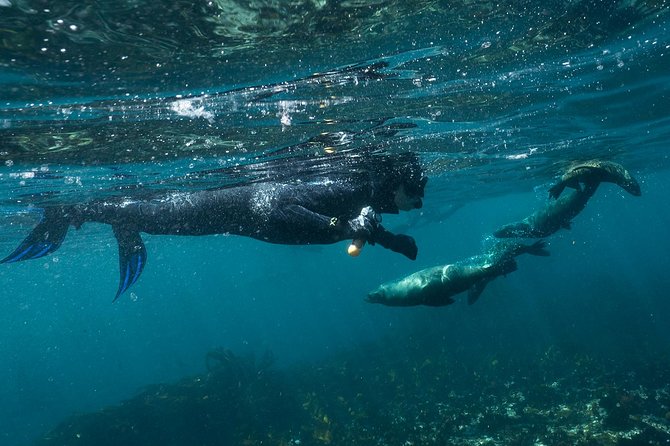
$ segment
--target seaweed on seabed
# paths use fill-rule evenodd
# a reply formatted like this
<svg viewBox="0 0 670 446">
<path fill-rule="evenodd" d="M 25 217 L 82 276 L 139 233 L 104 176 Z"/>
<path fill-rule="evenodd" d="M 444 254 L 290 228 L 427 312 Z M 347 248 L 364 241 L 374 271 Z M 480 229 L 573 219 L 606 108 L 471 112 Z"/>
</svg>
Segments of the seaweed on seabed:
<svg viewBox="0 0 670 446">
<path fill-rule="evenodd" d="M 270 436 L 273 431 L 286 430 L 293 423 L 299 423 L 303 408 L 294 399 L 295 390 L 291 388 L 285 376 L 273 368 L 275 357 L 267 350 L 258 361 L 254 355 L 238 356 L 226 349 L 217 349 L 209 352 L 206 356 L 206 361 L 209 379 L 212 386 L 222 389 L 227 389 L 229 401 L 235 403 L 233 420 L 235 428 L 242 432 L 253 433 L 262 437 Z"/>
<path fill-rule="evenodd" d="M 252 356 L 237 356 L 228 350 L 218 349 L 207 354 L 206 361 L 208 370 L 206 374 L 183 379 L 175 384 L 161 384 L 148 387 L 139 395 L 116 406 L 106 408 L 97 413 L 74 416 L 59 425 L 40 440 L 37 445 L 64 445 L 128 446 L 158 444 L 165 446 L 197 445 L 202 446 L 227 444 L 262 443 L 274 437 L 278 442 L 282 434 L 290 433 L 292 424 L 299 425 L 303 408 L 293 400 L 284 375 L 272 369 L 273 360 L 271 354 L 265 354 L 259 362 Z"/>
</svg>

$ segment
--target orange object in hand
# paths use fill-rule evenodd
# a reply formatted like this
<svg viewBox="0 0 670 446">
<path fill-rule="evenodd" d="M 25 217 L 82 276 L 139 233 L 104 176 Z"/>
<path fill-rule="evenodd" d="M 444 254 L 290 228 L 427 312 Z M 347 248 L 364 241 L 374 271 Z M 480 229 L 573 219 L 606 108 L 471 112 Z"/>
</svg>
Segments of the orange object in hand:
<svg viewBox="0 0 670 446">
<path fill-rule="evenodd" d="M 356 239 L 352 241 L 352 242 L 349 246 L 347 251 L 350 256 L 355 257 L 359 256 L 363 247 L 365 243 L 365 240 L 357 239 Z"/>
</svg>

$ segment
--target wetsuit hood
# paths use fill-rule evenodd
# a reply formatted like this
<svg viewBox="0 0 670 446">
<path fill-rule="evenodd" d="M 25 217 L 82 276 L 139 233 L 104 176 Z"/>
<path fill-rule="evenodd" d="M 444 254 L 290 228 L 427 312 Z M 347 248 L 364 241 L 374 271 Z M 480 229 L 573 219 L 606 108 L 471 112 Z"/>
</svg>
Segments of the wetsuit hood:
<svg viewBox="0 0 670 446">
<path fill-rule="evenodd" d="M 420 199 L 424 197 L 424 190 L 427 183 L 427 179 L 421 166 L 418 157 L 413 153 L 401 153 L 403 154 L 374 157 L 371 162 L 375 163 L 371 166 L 374 174 L 371 182 L 372 186 L 372 197 L 378 211 L 385 213 L 400 213 L 396 199 L 397 195 L 401 188 L 403 194 L 417 203 L 413 207 L 420 208 L 422 204 Z"/>
</svg>

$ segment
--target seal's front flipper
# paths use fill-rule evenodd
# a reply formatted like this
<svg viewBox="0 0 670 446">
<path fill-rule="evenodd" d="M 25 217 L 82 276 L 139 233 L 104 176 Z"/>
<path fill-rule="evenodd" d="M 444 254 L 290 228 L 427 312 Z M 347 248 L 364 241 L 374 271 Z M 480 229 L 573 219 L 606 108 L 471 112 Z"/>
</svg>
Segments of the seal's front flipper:
<svg viewBox="0 0 670 446">
<path fill-rule="evenodd" d="M 558 199 L 566 187 L 574 189 L 579 192 L 583 191 L 581 185 L 578 179 L 575 178 L 567 180 L 561 181 L 556 184 L 549 189 L 550 198 Z"/>
<path fill-rule="evenodd" d="M 477 301 L 484 289 L 493 278 L 486 278 L 480 280 L 470 287 L 468 291 L 468 300 L 467 298 L 468 305 L 472 305 Z"/>
<path fill-rule="evenodd" d="M 45 208 L 41 220 L 21 244 L 9 255 L 0 261 L 0 263 L 11 263 L 19 261 L 39 258 L 57 250 L 60 246 L 65 238 L 70 221 L 67 213 L 63 208 L 57 207 Z"/>
<path fill-rule="evenodd" d="M 561 194 L 565 188 L 565 184 L 564 182 L 560 182 L 550 188 L 549 190 L 549 194 L 550 198 L 557 199 L 558 199 Z"/>
<path fill-rule="evenodd" d="M 113 230 L 118 243 L 119 254 L 120 276 L 119 286 L 114 301 L 132 285 L 137 281 L 145 265 L 147 256 L 145 247 L 138 230 L 114 225 Z"/>
</svg>

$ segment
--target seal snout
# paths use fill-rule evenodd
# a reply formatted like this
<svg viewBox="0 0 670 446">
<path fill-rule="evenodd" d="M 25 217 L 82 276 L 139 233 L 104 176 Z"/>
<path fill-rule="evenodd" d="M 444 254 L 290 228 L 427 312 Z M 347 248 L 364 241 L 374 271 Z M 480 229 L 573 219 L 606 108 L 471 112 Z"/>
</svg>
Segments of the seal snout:
<svg viewBox="0 0 670 446">
<path fill-rule="evenodd" d="M 630 181 L 625 184 L 624 189 L 634 196 L 641 196 L 641 188 L 638 182 L 633 180 L 634 181 Z"/>
<path fill-rule="evenodd" d="M 377 290 L 369 293 L 368 294 L 366 298 L 366 301 L 372 303 L 380 303 L 384 301 L 383 294 L 381 291 Z"/>
</svg>

